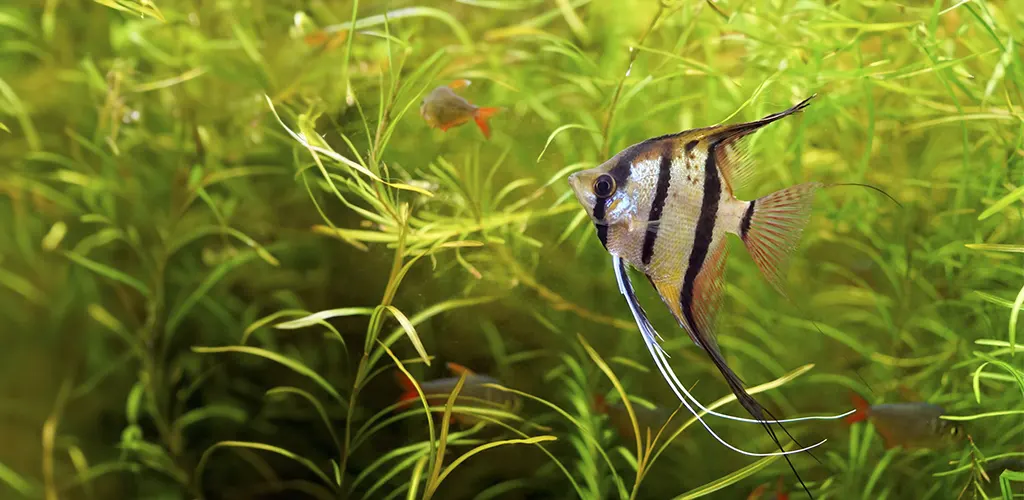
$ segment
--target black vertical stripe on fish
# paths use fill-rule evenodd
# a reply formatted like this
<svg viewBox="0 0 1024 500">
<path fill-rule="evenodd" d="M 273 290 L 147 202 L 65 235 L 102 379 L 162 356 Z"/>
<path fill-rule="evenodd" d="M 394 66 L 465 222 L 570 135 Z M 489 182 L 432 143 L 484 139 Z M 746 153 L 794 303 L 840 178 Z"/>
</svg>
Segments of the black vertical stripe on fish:
<svg viewBox="0 0 1024 500">
<path fill-rule="evenodd" d="M 686 320 L 695 333 L 697 331 L 697 325 L 692 313 L 692 306 L 695 281 L 706 259 L 713 236 L 722 188 L 717 166 L 715 150 L 717 143 L 709 144 L 705 165 L 703 195 L 700 212 L 695 229 L 692 247 L 685 275 L 680 297 L 682 311 Z"/>
<path fill-rule="evenodd" d="M 597 235 L 602 245 L 607 249 L 607 245 L 608 231 L 609 227 L 606 223 L 596 224 Z"/>
<path fill-rule="evenodd" d="M 593 217 L 597 222 L 604 223 L 607 207 L 610 202 L 610 198 L 597 197 L 595 201 L 595 205 L 593 211 Z"/>
<path fill-rule="evenodd" d="M 609 226 L 606 220 L 607 211 L 611 202 L 611 198 L 614 194 L 614 192 L 607 197 L 596 197 L 593 215 L 598 237 L 602 245 L 607 249 L 607 243 Z M 622 156 L 616 165 L 608 172 L 615 182 L 616 191 L 628 181 L 631 171 L 631 164 L 636 152 L 632 152 Z"/>
<path fill-rule="evenodd" d="M 752 217 L 754 213 L 755 205 L 756 200 L 751 200 L 742 218 L 740 228 L 740 232 L 741 238 L 745 240 L 747 234 L 750 228 Z"/>
<path fill-rule="evenodd" d="M 684 319 L 696 338 L 719 370 L 739 402 L 755 419 L 762 420 L 761 424 L 779 450 L 784 450 L 774 430 L 769 423 L 763 421 L 766 414 L 773 420 L 778 420 L 745 390 L 742 382 L 726 363 L 720 352 L 704 340 L 705 332 L 701 332 L 692 311 L 694 286 L 696 278 L 705 262 L 712 239 L 720 200 L 722 187 L 716 162 L 715 149 L 718 143 L 714 142 L 709 146 L 705 166 L 704 191 L 700 213 L 697 223 L 691 252 L 680 298 Z M 787 455 L 783 456 L 808 495 L 813 498 Z M 799 444 L 782 424 L 778 424 L 791 439 Z"/>
<path fill-rule="evenodd" d="M 672 160 L 673 152 L 671 147 L 666 147 L 663 151 L 659 163 L 659 170 L 655 194 L 649 213 L 647 223 L 660 221 L 667 200 L 669 187 L 671 179 Z M 652 226 L 648 225 L 644 238 L 641 258 L 644 265 L 649 264 L 652 258 L 659 231 L 657 224 Z"/>
<path fill-rule="evenodd" d="M 689 154 L 697 145 L 699 141 L 697 140 L 692 140 L 687 143 L 684 147 L 685 153 Z"/>
</svg>

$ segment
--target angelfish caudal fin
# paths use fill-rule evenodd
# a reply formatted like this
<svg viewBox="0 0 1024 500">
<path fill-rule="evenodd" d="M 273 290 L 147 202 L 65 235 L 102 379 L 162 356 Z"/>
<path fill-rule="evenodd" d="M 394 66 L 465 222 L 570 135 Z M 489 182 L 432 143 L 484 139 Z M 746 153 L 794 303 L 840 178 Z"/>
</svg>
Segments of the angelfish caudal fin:
<svg viewBox="0 0 1024 500">
<path fill-rule="evenodd" d="M 818 182 L 811 182 L 793 186 L 751 201 L 741 220 L 740 235 L 756 264 L 771 284 L 784 295 L 782 274 L 787 258 L 796 247 L 808 221 L 815 191 L 824 185 Z"/>
</svg>

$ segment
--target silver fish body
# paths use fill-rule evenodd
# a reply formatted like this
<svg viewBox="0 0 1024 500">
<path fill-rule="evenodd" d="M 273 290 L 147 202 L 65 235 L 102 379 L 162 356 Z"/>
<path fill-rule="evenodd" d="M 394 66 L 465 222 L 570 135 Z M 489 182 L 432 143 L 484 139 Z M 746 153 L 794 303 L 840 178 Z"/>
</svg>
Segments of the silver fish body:
<svg viewBox="0 0 1024 500">
<path fill-rule="evenodd" d="M 786 110 L 752 122 L 695 129 L 649 139 L 628 147 L 599 166 L 569 175 L 569 185 L 595 226 L 599 240 L 612 256 L 616 277 L 658 369 L 685 406 L 700 418 L 690 403 L 707 411 L 688 391 L 672 371 L 657 334 L 636 297 L 625 264 L 643 272 L 689 338 L 709 355 L 740 403 L 755 420 L 708 411 L 717 416 L 761 424 L 778 447 L 782 448 L 771 426 L 788 420 L 777 420 L 744 389 L 742 382 L 726 363 L 719 350 L 714 333 L 714 320 L 724 291 L 725 239 L 729 232 L 740 237 L 763 274 L 776 289 L 783 292 L 781 270 L 789 254 L 795 248 L 809 216 L 814 191 L 822 185 L 814 182 L 793 186 L 750 201 L 739 200 L 732 193 L 751 178 L 753 165 L 739 148 L 741 139 L 762 127 L 806 108 L 809 98 Z M 720 439 L 702 419 L 703 426 L 723 444 L 746 455 L 763 456 L 741 450 Z M 815 447 L 820 444 L 780 454 L 786 455 Z"/>
</svg>

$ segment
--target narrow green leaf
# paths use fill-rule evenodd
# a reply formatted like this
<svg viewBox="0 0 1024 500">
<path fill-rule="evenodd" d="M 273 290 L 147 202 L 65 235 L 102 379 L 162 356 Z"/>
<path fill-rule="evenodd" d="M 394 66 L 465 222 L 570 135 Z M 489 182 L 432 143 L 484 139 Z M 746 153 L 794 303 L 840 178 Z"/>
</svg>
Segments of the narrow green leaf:
<svg viewBox="0 0 1024 500">
<path fill-rule="evenodd" d="M 512 439 L 492 442 L 481 445 L 464 454 L 450 464 L 442 473 L 438 480 L 438 483 L 442 482 L 458 466 L 473 456 L 487 450 L 501 446 L 516 444 L 533 444 L 551 441 L 556 441 L 557 437 L 550 435 L 545 435 L 524 439 Z"/>
<path fill-rule="evenodd" d="M 204 347 L 198 346 L 193 346 L 191 351 L 202 354 L 235 353 L 240 353 L 252 355 L 264 358 L 273 361 L 309 378 L 323 389 L 340 403 L 347 407 L 347 403 L 341 395 L 323 378 L 313 370 L 302 363 L 274 352 L 259 348 L 247 346 Z"/>
<path fill-rule="evenodd" d="M 333 441 L 339 453 L 343 453 L 340 441 L 334 429 L 334 426 L 324 407 L 317 398 L 307 392 L 295 387 L 282 386 L 270 389 L 264 394 L 267 396 L 292 394 L 299 396 L 307 400 L 314 408 L 320 417 Z"/>
<path fill-rule="evenodd" d="M 1000 482 L 1001 494 L 1005 500 L 1012 500 L 1014 497 L 1011 482 L 1024 482 L 1024 471 L 1005 470 L 1000 475 Z"/>
<path fill-rule="evenodd" d="M 247 343 L 248 338 L 257 330 L 283 316 L 301 316 L 309 314 L 308 311 L 300 309 L 289 309 L 275 312 L 261 318 L 251 323 L 243 332 L 243 334 L 239 343 L 243 345 Z"/>
<path fill-rule="evenodd" d="M 1014 244 L 965 244 L 965 247 L 973 250 L 990 251 L 1012 253 L 1024 253 L 1024 245 Z"/>
<path fill-rule="evenodd" d="M 979 405 L 981 403 L 980 380 L 983 370 L 989 363 L 985 362 L 978 367 L 974 373 L 973 380 L 973 390 L 975 395 L 976 401 Z"/>
<path fill-rule="evenodd" d="M 46 294 L 32 283 L 31 281 L 0 267 L 0 284 L 35 304 L 42 305 L 46 303 Z"/>
<path fill-rule="evenodd" d="M 67 251 L 61 251 L 65 256 L 74 262 L 98 274 L 107 278 L 121 283 L 137 290 L 145 297 L 150 298 L 152 293 L 145 284 L 138 280 L 116 269 L 83 256 Z"/>
<path fill-rule="evenodd" d="M 613 385 L 626 409 L 633 431 L 633 435 L 636 447 L 636 455 L 637 459 L 641 465 L 637 469 L 637 474 L 642 476 L 643 470 L 643 465 L 646 461 L 643 451 L 644 446 L 636 414 L 625 390 L 612 370 L 596 351 L 590 346 L 582 335 L 576 334 L 579 341 L 588 355 L 609 380 Z"/>
<path fill-rule="evenodd" d="M 221 418 L 233 421 L 238 424 L 244 424 L 246 417 L 246 412 L 242 409 L 237 407 L 221 404 L 213 404 L 191 410 L 185 413 L 176 420 L 174 426 L 180 431 L 185 429 L 189 426 L 204 420 L 215 418 Z"/>
<path fill-rule="evenodd" d="M 977 414 L 973 415 L 963 416 L 941 415 L 940 418 L 945 420 L 962 421 L 968 421 L 992 417 L 1010 415 L 1024 415 L 1024 410 L 1006 410 L 1002 411 L 998 411 Z"/>
<path fill-rule="evenodd" d="M 145 391 L 145 387 L 142 381 L 137 381 L 130 391 L 126 401 L 126 416 L 129 423 L 134 425 L 138 423 L 138 417 L 142 399 Z"/>
<path fill-rule="evenodd" d="M 405 315 L 394 306 L 389 305 L 384 308 L 393 315 L 399 322 L 402 328 L 412 343 L 417 352 L 420 356 L 424 363 L 428 366 L 430 365 L 430 359 L 416 331 L 415 327 Z"/>
<path fill-rule="evenodd" d="M 978 220 L 983 220 L 997 213 L 1016 201 L 1024 197 L 1024 186 L 1020 186 L 1002 198 L 997 201 L 979 215 Z"/>
<path fill-rule="evenodd" d="M 368 316 L 372 314 L 374 309 L 367 307 L 348 307 L 321 311 L 293 320 L 275 325 L 274 328 L 287 330 L 302 328 L 318 324 L 322 321 L 337 317 L 343 317 L 357 315 L 364 315 Z"/>
<path fill-rule="evenodd" d="M 975 291 L 975 294 L 982 298 L 984 300 L 993 304 L 1001 306 L 1012 309 L 1013 307 L 1013 302 L 994 295 L 979 291 Z"/>
<path fill-rule="evenodd" d="M 333 33 L 350 30 L 359 30 L 410 17 L 425 17 L 438 19 L 450 27 L 455 35 L 463 45 L 472 46 L 472 38 L 467 29 L 450 14 L 444 10 L 428 7 L 407 7 L 389 11 L 384 14 L 369 16 L 353 22 L 345 22 L 325 27 L 322 31 L 326 33 Z"/>
<path fill-rule="evenodd" d="M 424 496 L 424 500 L 428 500 L 433 497 L 441 481 L 440 477 L 445 453 L 448 443 L 450 425 L 452 418 L 452 408 L 458 395 L 461 391 L 469 373 L 462 372 L 454 388 L 449 395 L 446 401 L 438 443 L 433 463 L 429 468 L 428 479 L 425 489 Z"/>
<path fill-rule="evenodd" d="M 1013 357 L 1016 351 L 1017 323 L 1020 311 L 1024 303 L 1024 287 L 1022 287 L 1015 300 L 1010 314 L 1009 325 L 1009 339 L 1008 339 L 1011 357 Z"/>
<path fill-rule="evenodd" d="M 538 164 L 551 143 L 557 135 L 567 130 L 576 129 L 581 129 L 596 132 L 596 130 L 592 127 L 580 124 L 566 124 L 557 128 L 549 135 L 545 144 L 536 160 Z"/>
<path fill-rule="evenodd" d="M 218 265 L 213 271 L 209 273 L 203 281 L 184 301 L 170 312 L 165 329 L 168 332 L 173 333 L 191 310 L 213 287 L 233 269 L 246 263 L 258 255 L 258 252 L 252 251 L 246 251 Z"/>
<path fill-rule="evenodd" d="M 28 497 L 33 497 L 37 496 L 37 488 L 27 480 L 17 473 L 0 462 L 0 481 L 16 491 L 23 496 Z"/>
<path fill-rule="evenodd" d="M 239 441 L 221 441 L 209 447 L 202 455 L 197 465 L 193 479 L 198 488 L 202 488 L 202 474 L 209 459 L 213 452 L 218 449 L 228 447 L 252 449 L 267 451 L 286 457 L 298 463 L 313 473 L 327 485 L 335 490 L 335 485 L 324 472 L 311 461 L 295 453 L 279 447 L 257 442 Z"/>
<path fill-rule="evenodd" d="M 420 482 L 422 482 L 423 470 L 430 457 L 426 455 L 419 457 L 419 458 L 414 467 L 410 479 L 408 492 L 407 490 L 406 500 L 415 500 L 418 492 Z"/>
<path fill-rule="evenodd" d="M 754 474 L 768 466 L 781 456 L 775 455 L 762 458 L 749 465 L 720 478 L 675 497 L 675 500 L 688 500 L 702 497 L 736 483 Z"/>
</svg>

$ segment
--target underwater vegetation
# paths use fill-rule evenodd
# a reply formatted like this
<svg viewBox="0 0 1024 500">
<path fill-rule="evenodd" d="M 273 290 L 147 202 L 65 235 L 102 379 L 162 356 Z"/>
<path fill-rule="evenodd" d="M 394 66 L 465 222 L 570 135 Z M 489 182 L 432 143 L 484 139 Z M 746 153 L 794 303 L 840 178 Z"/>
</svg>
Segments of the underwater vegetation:
<svg viewBox="0 0 1024 500">
<path fill-rule="evenodd" d="M 1024 341 L 1017 322 L 1024 303 L 1024 57 L 1024 2 L 975 0 L 904 2 L 868 0 L 397 0 L 383 1 L 11 0 L 0 9 L 0 498 L 634 499 L 699 498 L 934 499 L 1024 497 Z M 732 256 L 712 261 L 722 273 L 713 341 L 687 331 L 686 314 L 616 258 L 580 185 L 605 193 L 593 171 L 634 143 L 704 127 L 749 123 L 792 108 L 813 95 L 806 107 L 745 135 L 735 146 L 756 176 L 720 191 L 750 201 L 811 182 L 828 187 L 802 194 L 800 238 L 782 238 L 789 263 L 776 269 L 774 247 L 748 252 L 747 231 L 771 231 L 754 222 L 714 241 Z M 720 416 L 787 419 L 771 436 L 763 424 Z M 683 405 L 676 390 L 693 395 L 700 419 Z M 713 157 L 711 145 L 696 145 L 701 159 Z M 673 258 L 652 243 L 652 258 Z M 641 303 L 651 328 L 635 313 Z"/>
</svg>

